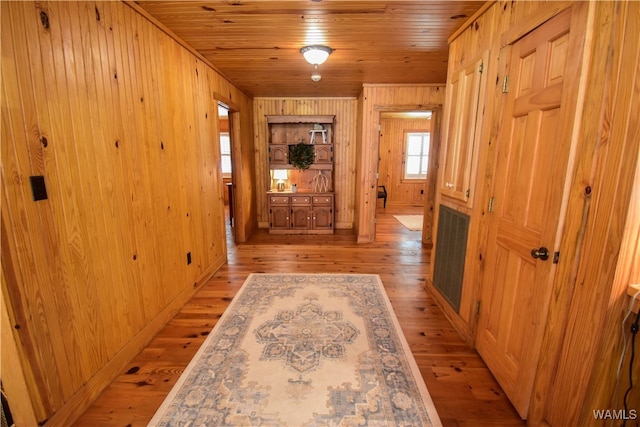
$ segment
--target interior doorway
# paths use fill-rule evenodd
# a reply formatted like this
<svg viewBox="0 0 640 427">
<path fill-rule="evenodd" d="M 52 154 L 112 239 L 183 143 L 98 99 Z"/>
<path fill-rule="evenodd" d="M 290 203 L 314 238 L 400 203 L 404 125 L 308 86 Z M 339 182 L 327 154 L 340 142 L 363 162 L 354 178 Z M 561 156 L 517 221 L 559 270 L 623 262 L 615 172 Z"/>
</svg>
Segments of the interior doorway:
<svg viewBox="0 0 640 427">
<path fill-rule="evenodd" d="M 382 227 L 379 220 L 376 225 L 376 239 L 383 238 L 385 234 L 396 231 L 406 233 L 409 239 L 431 244 L 432 208 L 435 197 L 436 164 L 439 152 L 437 110 L 428 110 L 396 111 L 384 111 L 380 112 L 377 188 L 376 221 L 382 215 L 392 215 L 400 227 Z M 393 226 L 394 222 L 387 221 L 383 223 Z M 424 238 L 425 233 L 429 236 L 426 242 Z"/>
<path fill-rule="evenodd" d="M 221 172 L 222 172 L 225 212 L 226 235 L 228 240 L 235 241 L 235 229 L 234 212 L 235 198 L 233 189 L 234 185 L 233 163 L 232 154 L 232 138 L 231 123 L 229 109 L 225 104 L 218 102 L 218 109 L 219 131 L 219 139 L 221 158 Z"/>
</svg>

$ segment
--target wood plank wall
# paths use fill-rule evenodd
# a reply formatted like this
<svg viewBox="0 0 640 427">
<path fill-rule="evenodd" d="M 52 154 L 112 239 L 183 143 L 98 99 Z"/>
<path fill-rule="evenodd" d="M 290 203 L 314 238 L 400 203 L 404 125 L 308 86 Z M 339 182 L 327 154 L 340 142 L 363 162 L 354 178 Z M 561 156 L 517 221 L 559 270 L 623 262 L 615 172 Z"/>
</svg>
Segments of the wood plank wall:
<svg viewBox="0 0 640 427">
<path fill-rule="evenodd" d="M 440 115 L 445 96 L 445 83 L 428 85 L 384 85 L 364 84 L 362 95 L 358 98 L 359 108 L 359 132 L 356 151 L 358 155 L 357 174 L 356 178 L 358 191 L 356 211 L 357 239 L 359 243 L 373 242 L 375 238 L 375 213 L 377 202 L 377 179 L 379 152 L 379 135 L 380 113 L 384 111 L 396 111 L 431 110 Z M 430 202 L 427 197 L 426 203 Z"/>
<path fill-rule="evenodd" d="M 603 425 L 593 417 L 593 409 L 621 409 L 621 398 L 615 407 L 615 375 L 622 347 L 621 323 L 628 303 L 624 282 L 637 277 L 637 253 L 633 254 L 639 220 L 632 191 L 640 153 L 640 132 L 636 118 L 640 110 L 640 92 L 637 84 L 640 67 L 637 35 L 640 28 L 640 4 L 636 2 L 596 1 L 581 5 L 571 2 L 500 1 L 492 4 L 471 20 L 451 40 L 449 67 L 457 68 L 489 50 L 489 64 L 485 69 L 491 77 L 485 95 L 483 107 L 484 115 L 477 180 L 474 189 L 478 197 L 471 208 L 437 194 L 437 204 L 444 204 L 471 216 L 463 295 L 460 315 L 440 303 L 458 330 L 473 344 L 475 335 L 477 293 L 481 282 L 486 226 L 485 214 L 494 163 L 495 146 L 490 140 L 499 127 L 500 63 L 499 53 L 504 39 L 517 39 L 567 7 L 587 7 L 589 18 L 586 59 L 583 84 L 584 109 L 577 118 L 579 125 L 571 186 L 560 253 L 568 262 L 559 263 L 529 417 L 529 425 Z"/>
<path fill-rule="evenodd" d="M 210 274 L 226 261 L 222 179 L 219 169 L 217 106 L 213 96 L 232 100 L 251 119 L 250 100 L 202 61 L 123 2 L 1 2 L 2 93 L 2 290 L 22 365 L 14 359 L 1 369 L 23 369 L 31 398 L 9 394 L 9 398 L 31 400 L 36 420 L 55 419 L 63 425 L 97 395 Z M 43 176 L 48 196 L 47 200 L 33 201 L 30 176 Z M 249 135 L 253 123 L 244 122 Z"/>
<path fill-rule="evenodd" d="M 334 141 L 334 166 L 335 220 L 336 228 L 348 229 L 353 228 L 355 196 L 355 171 L 356 165 L 355 146 L 357 103 L 355 98 L 254 98 L 254 117 L 256 177 L 256 195 L 259 226 L 263 228 L 268 227 L 269 215 L 266 194 L 271 185 L 268 158 L 267 115 L 335 115 Z"/>
<path fill-rule="evenodd" d="M 479 284 L 478 278 L 482 272 L 482 254 L 485 253 L 484 241 L 486 237 L 486 216 L 484 212 L 487 207 L 493 169 L 494 146 L 491 142 L 492 135 L 497 133 L 500 123 L 492 118 L 499 113 L 501 93 L 501 85 L 499 81 L 501 69 L 500 57 L 501 35 L 510 31 L 528 31 L 558 13 L 570 4 L 565 1 L 525 1 L 512 3 L 500 1 L 481 9 L 478 14 L 450 38 L 448 77 L 454 71 L 471 64 L 488 52 L 488 60 L 483 70 L 489 77 L 485 93 L 480 95 L 483 108 L 479 109 L 483 122 L 480 139 L 481 147 L 478 154 L 477 178 L 471 185 L 471 193 L 476 195 L 471 206 L 452 198 L 443 197 L 438 190 L 435 196 L 436 206 L 442 204 L 470 216 L 468 247 L 465 264 L 465 274 L 459 312 L 446 312 L 449 318 L 463 337 L 472 345 L 475 339 L 475 332 Z M 437 216 L 434 220 L 434 226 L 437 230 Z M 444 158 L 440 158 L 440 164 L 444 164 Z M 442 299 L 445 309 L 448 304 Z M 440 182 L 444 181 L 440 175 Z"/>
<path fill-rule="evenodd" d="M 380 153 L 378 185 L 384 185 L 388 192 L 387 205 L 424 205 L 426 198 L 427 180 L 404 180 L 403 175 L 405 164 L 406 147 L 405 132 L 410 131 L 431 132 L 431 120 L 423 119 L 412 119 L 382 118 L 381 122 Z M 378 204 L 383 203 L 379 200 Z"/>
<path fill-rule="evenodd" d="M 546 369 L 540 377 L 534 393 L 544 396 L 533 415 L 552 425 L 564 425 L 578 421 L 579 425 L 596 426 L 603 424 L 593 417 L 593 410 L 603 408 L 622 409 L 622 396 L 628 385 L 628 360 L 621 380 L 619 399 L 615 400 L 615 375 L 622 350 L 622 320 L 627 310 L 629 301 L 622 278 L 633 279 L 632 272 L 640 262 L 637 252 L 633 258 L 633 246 L 623 246 L 624 241 L 633 242 L 638 226 L 638 198 L 633 198 L 635 178 L 640 160 L 640 46 L 637 41 L 640 30 L 640 3 L 632 1 L 617 2 L 592 2 L 590 11 L 594 30 L 587 76 L 584 109 L 582 113 L 578 148 L 564 233 L 567 237 L 560 249 L 562 254 L 580 260 L 577 265 L 558 270 L 545 338 L 541 362 Z M 629 409 L 640 409 L 637 388 L 631 396 Z M 634 385 L 640 383 L 640 368 L 636 362 L 634 370 Z M 575 385 L 569 390 L 560 388 L 557 384 Z M 626 323 L 625 334 L 630 338 L 630 323 Z M 580 245 L 576 247 L 572 237 L 576 235 Z"/>
</svg>

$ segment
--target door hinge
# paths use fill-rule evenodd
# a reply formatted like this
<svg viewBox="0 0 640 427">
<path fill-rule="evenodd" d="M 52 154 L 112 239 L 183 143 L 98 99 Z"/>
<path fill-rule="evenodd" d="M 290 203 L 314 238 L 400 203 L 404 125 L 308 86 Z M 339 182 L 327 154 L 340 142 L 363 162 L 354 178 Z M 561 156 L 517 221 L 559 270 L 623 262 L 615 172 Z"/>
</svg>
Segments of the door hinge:
<svg viewBox="0 0 640 427">
<path fill-rule="evenodd" d="M 508 93 L 509 78 L 508 74 L 507 76 L 504 76 L 502 88 L 502 93 Z"/>
<path fill-rule="evenodd" d="M 553 262 L 554 264 L 558 264 L 559 260 L 560 252 L 556 252 L 554 253 Z"/>
<path fill-rule="evenodd" d="M 488 212 L 493 212 L 494 206 L 494 198 L 492 197 L 489 199 Z"/>
<path fill-rule="evenodd" d="M 466 198 L 469 198 L 470 196 L 470 189 L 467 189 L 465 194 Z"/>
<path fill-rule="evenodd" d="M 479 300 L 476 304 L 476 315 L 479 315 L 480 311 L 481 302 Z"/>
<path fill-rule="evenodd" d="M 480 73 L 484 72 L 483 71 L 483 65 L 485 64 L 481 63 L 480 63 L 478 71 Z"/>
<path fill-rule="evenodd" d="M 379 123 L 378 128 L 379 133 L 381 130 L 381 126 Z"/>
</svg>

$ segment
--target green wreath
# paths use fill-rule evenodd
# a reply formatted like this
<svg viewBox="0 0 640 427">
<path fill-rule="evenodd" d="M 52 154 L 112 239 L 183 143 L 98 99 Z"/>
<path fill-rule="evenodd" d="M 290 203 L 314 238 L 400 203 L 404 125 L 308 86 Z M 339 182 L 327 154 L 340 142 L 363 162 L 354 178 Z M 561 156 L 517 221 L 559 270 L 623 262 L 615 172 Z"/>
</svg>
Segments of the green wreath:
<svg viewBox="0 0 640 427">
<path fill-rule="evenodd" d="M 315 155 L 313 145 L 307 144 L 301 142 L 294 145 L 289 145 L 289 160 L 292 165 L 297 169 L 302 170 L 306 170 L 313 164 Z"/>
</svg>

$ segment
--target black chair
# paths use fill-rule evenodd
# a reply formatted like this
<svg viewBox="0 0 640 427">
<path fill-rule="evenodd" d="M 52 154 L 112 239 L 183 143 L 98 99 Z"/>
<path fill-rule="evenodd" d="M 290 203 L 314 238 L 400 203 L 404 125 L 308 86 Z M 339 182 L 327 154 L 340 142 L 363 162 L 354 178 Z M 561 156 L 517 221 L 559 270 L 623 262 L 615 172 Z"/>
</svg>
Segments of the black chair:
<svg viewBox="0 0 640 427">
<path fill-rule="evenodd" d="M 384 185 L 379 185 L 381 186 L 378 186 L 377 198 L 380 199 L 380 198 L 384 199 L 383 202 L 383 208 L 386 208 L 387 196 L 387 191 Z"/>
</svg>

